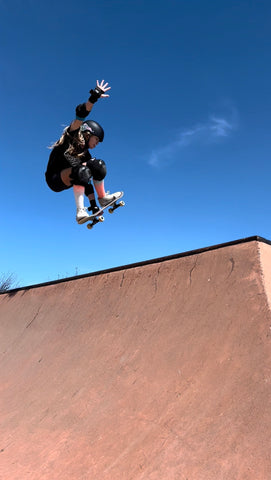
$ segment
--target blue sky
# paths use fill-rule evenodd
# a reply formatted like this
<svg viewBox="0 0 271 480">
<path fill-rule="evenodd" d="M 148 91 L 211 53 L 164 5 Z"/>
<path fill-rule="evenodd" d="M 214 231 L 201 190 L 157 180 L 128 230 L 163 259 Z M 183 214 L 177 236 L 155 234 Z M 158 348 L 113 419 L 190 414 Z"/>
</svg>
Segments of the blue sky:
<svg viewBox="0 0 271 480">
<path fill-rule="evenodd" d="M 1 61 L 0 118 L 1 153 L 1 256 L 0 273 L 14 273 L 20 286 L 38 283 L 177 253 L 255 235 L 271 239 L 270 202 L 270 162 L 271 6 L 270 1 L 196 0 L 134 0 L 66 1 L 0 0 Z M 51 146 L 74 117 L 75 106 L 86 100 L 97 79 L 105 79 L 111 85 L 110 98 L 101 100 L 95 105 L 90 117 L 103 124 L 106 140 L 92 152 L 107 163 L 106 190 L 124 190 L 126 206 L 111 215 L 105 214 L 106 220 L 91 231 L 75 223 L 75 208 L 72 190 L 57 194 L 50 191 L 43 178 Z"/>
</svg>

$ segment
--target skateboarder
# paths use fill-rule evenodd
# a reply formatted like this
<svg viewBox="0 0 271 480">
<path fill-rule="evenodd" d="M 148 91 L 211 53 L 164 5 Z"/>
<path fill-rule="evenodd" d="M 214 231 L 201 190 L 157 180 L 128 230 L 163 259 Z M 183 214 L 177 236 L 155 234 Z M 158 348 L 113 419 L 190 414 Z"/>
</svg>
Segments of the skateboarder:
<svg viewBox="0 0 271 480">
<path fill-rule="evenodd" d="M 49 188 L 55 192 L 59 192 L 73 187 L 76 206 L 76 221 L 80 224 L 86 222 L 89 216 L 84 205 L 84 194 L 89 198 L 91 212 L 95 214 L 99 209 L 96 203 L 94 188 L 97 194 L 99 203 L 101 207 L 105 207 L 111 200 L 117 199 L 121 196 L 121 192 L 110 194 L 105 192 L 104 181 L 106 174 L 106 169 L 105 162 L 99 159 L 93 158 L 89 152 L 89 149 L 94 149 L 104 138 L 104 130 L 98 123 L 93 120 L 86 120 L 94 105 L 99 98 L 105 98 L 110 96 L 106 92 L 111 89 L 102 79 L 102 82 L 97 81 L 96 87 L 90 90 L 90 96 L 86 103 L 82 103 L 76 107 L 76 117 L 69 126 L 64 131 L 61 137 L 52 147 L 52 151 L 50 155 L 45 176 Z"/>
</svg>

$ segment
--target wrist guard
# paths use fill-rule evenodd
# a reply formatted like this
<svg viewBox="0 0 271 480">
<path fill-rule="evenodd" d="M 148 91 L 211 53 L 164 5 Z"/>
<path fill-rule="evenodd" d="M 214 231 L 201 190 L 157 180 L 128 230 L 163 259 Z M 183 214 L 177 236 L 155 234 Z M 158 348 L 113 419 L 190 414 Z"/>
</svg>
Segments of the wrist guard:
<svg viewBox="0 0 271 480">
<path fill-rule="evenodd" d="M 89 112 L 86 108 L 85 103 L 84 103 L 77 106 L 75 112 L 76 110 L 76 119 L 82 121 L 88 116 Z"/>
<path fill-rule="evenodd" d="M 102 89 L 97 86 L 96 86 L 94 90 L 92 88 L 89 93 L 91 94 L 91 95 L 88 100 L 91 103 L 96 103 L 97 101 L 101 96 L 104 92 Z"/>
</svg>

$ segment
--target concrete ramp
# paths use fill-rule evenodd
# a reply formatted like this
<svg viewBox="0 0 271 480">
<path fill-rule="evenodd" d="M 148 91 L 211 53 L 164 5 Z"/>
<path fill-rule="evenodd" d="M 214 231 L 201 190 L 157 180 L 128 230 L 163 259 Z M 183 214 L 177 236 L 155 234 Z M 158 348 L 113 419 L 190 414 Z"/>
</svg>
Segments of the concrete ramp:
<svg viewBox="0 0 271 480">
<path fill-rule="evenodd" d="M 7 480 L 266 480 L 271 479 L 271 323 L 270 306 L 271 282 L 271 245 L 259 236 L 240 241 L 57 282 L 14 290 L 0 296 L 0 479 Z"/>
</svg>

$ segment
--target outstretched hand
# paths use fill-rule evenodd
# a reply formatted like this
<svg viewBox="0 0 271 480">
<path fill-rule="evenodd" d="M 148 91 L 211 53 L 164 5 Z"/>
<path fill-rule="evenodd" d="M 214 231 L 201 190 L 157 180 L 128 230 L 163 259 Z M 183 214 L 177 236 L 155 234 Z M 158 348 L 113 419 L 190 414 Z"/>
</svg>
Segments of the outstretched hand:
<svg viewBox="0 0 271 480">
<path fill-rule="evenodd" d="M 109 85 L 108 87 L 108 83 L 104 83 L 104 80 L 103 80 L 99 83 L 98 79 L 97 81 L 97 87 L 103 91 L 104 93 L 101 94 L 101 97 L 106 98 L 104 97 L 109 97 L 109 95 L 104 92 L 106 92 L 112 88 Z"/>
<path fill-rule="evenodd" d="M 71 124 L 69 128 L 71 132 L 72 131 L 79 129 L 85 119 L 92 109 L 94 104 L 98 101 L 99 98 L 105 98 L 110 96 L 106 93 L 112 88 L 103 79 L 100 83 L 97 79 L 95 89 L 90 89 L 90 96 L 87 101 L 83 104 L 78 105 L 76 108 L 76 118 Z"/>
</svg>

